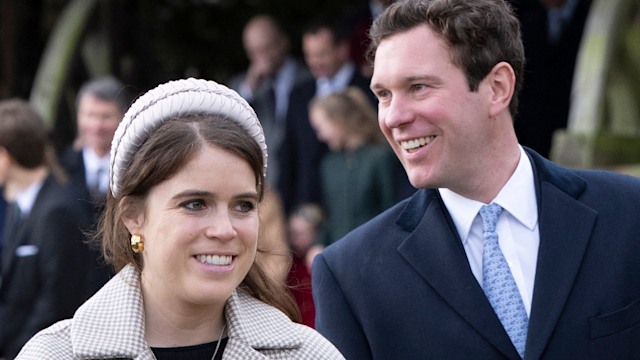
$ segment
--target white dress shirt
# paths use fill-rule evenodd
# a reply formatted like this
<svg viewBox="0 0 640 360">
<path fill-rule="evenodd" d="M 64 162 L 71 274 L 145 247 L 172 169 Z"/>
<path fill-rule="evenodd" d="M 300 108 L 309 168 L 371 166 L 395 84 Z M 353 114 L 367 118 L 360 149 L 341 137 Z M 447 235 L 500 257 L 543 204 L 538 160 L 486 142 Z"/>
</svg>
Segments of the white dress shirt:
<svg viewBox="0 0 640 360">
<path fill-rule="evenodd" d="M 85 176 L 87 187 L 91 189 L 95 187 L 95 184 L 99 184 L 99 189 L 100 193 L 105 194 L 107 193 L 109 182 L 109 165 L 110 155 L 108 154 L 100 158 L 91 148 L 83 148 L 83 159 L 85 167 Z"/>
<path fill-rule="evenodd" d="M 499 244 L 512 273 L 522 298 L 528 316 L 530 315 L 534 284 L 539 243 L 538 211 L 532 166 L 530 161 L 524 150 L 520 147 L 520 160 L 514 173 L 492 202 L 499 204 L 504 209 L 498 220 L 496 229 L 499 237 Z M 483 239 L 482 222 L 478 212 L 484 204 L 480 202 L 466 198 L 447 189 L 438 189 L 460 236 L 472 271 L 478 282 L 482 287 L 482 267 Z"/>
<path fill-rule="evenodd" d="M 33 183 L 23 191 L 16 195 L 16 203 L 20 211 L 22 219 L 26 218 L 30 213 L 32 209 L 40 190 L 45 182 L 43 181 L 37 181 Z"/>
<path fill-rule="evenodd" d="M 276 121 L 284 121 L 287 112 L 290 93 L 296 81 L 297 69 L 297 63 L 293 58 L 289 57 L 277 71 L 273 79 L 274 80 L 267 80 L 273 88 L 275 95 L 275 115 Z M 243 82 L 239 87 L 238 92 L 243 98 L 249 102 L 254 101 L 254 92 Z"/>
<path fill-rule="evenodd" d="M 337 92 L 345 90 L 348 86 L 354 74 L 355 70 L 355 64 L 352 62 L 348 62 L 340 68 L 332 78 L 321 77 L 316 80 L 316 96 L 325 96 Z"/>
</svg>

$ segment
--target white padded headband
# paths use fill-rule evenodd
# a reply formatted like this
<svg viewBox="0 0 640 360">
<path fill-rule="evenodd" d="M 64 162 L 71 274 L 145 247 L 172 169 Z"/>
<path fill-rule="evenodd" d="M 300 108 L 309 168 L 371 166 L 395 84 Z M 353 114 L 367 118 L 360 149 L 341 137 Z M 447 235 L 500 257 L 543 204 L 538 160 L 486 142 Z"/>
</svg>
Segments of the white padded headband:
<svg viewBox="0 0 640 360">
<path fill-rule="evenodd" d="M 247 102 L 234 91 L 213 81 L 190 78 L 164 83 L 149 91 L 135 101 L 124 116 L 117 129 L 112 141 L 110 159 L 110 185 L 113 196 L 117 196 L 121 186 L 123 173 L 129 165 L 133 156 L 154 131 L 169 119 L 190 114 L 206 114 L 220 116 L 231 120 L 239 124 L 249 133 L 262 149 L 265 171 L 267 164 L 267 149 L 263 132 L 261 125 L 254 111 Z"/>
</svg>

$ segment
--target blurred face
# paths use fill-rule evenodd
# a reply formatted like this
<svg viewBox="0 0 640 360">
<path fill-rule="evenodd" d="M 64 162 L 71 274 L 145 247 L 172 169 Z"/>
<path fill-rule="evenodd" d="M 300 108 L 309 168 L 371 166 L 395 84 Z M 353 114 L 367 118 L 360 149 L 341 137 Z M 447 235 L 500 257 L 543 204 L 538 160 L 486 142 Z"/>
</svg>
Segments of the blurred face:
<svg viewBox="0 0 640 360">
<path fill-rule="evenodd" d="M 288 50 L 287 40 L 276 31 L 271 24 L 263 20 L 257 20 L 247 28 L 243 36 L 243 41 L 246 53 L 251 62 L 264 69 L 267 74 L 274 75 L 279 67 L 282 65 L 286 57 Z"/>
<path fill-rule="evenodd" d="M 331 151 L 339 151 L 344 148 L 345 140 L 345 132 L 336 122 L 329 118 L 324 110 L 317 106 L 314 106 L 310 112 L 310 124 L 314 129 L 319 140 L 327 144 Z"/>
<path fill-rule="evenodd" d="M 301 216 L 292 216 L 289 220 L 288 228 L 289 232 L 289 238 L 290 244 L 296 254 L 303 257 L 313 244 L 316 236 L 316 232 L 312 224 Z"/>
<path fill-rule="evenodd" d="M 371 88 L 379 99 L 379 126 L 403 165 L 413 186 L 420 188 L 444 187 L 460 193 L 466 193 L 475 176 L 480 172 L 479 165 L 490 149 L 489 117 L 490 87 L 485 79 L 480 84 L 477 92 L 470 92 L 464 73 L 451 62 L 448 47 L 445 42 L 430 30 L 427 26 L 423 25 L 392 36 L 382 41 L 375 54 L 374 71 Z"/>
<path fill-rule="evenodd" d="M 305 34 L 303 37 L 303 51 L 306 62 L 313 75 L 316 79 L 325 77 L 329 78 L 333 77 L 348 59 L 348 47 L 346 43 L 336 44 L 334 43 L 331 31 L 327 29 L 323 29 L 313 34 Z"/>
<path fill-rule="evenodd" d="M 226 300 L 247 274 L 255 259 L 258 233 L 257 191 L 254 173 L 247 162 L 231 152 L 206 144 L 203 149 L 174 176 L 153 188 L 148 195 L 145 213 L 138 218 L 139 228 L 128 226 L 129 230 L 138 231 L 144 240 L 142 280 L 144 293 L 167 302 L 187 307 L 200 306 L 223 306 Z"/>
<path fill-rule="evenodd" d="M 4 186 L 6 184 L 8 176 L 8 173 L 11 161 L 11 157 L 10 157 L 9 153 L 4 147 L 0 146 L 0 186 Z M 1 194 L 0 194 L 1 197 L 3 195 Z"/>
<path fill-rule="evenodd" d="M 116 103 L 99 99 L 90 94 L 86 94 L 80 99 L 77 116 L 78 120 L 78 132 L 83 146 L 91 148 L 100 156 L 106 155 L 110 150 L 111 142 L 118 126 L 123 116 Z"/>
</svg>

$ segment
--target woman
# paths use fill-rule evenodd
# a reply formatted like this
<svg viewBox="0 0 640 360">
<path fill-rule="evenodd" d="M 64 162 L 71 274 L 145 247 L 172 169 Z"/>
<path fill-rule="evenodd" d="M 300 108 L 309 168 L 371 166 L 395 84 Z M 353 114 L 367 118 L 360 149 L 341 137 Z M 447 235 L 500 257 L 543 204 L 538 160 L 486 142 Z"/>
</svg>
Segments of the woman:
<svg viewBox="0 0 640 360">
<path fill-rule="evenodd" d="M 72 319 L 61 322 L 39 333 L 22 350 L 19 359 L 65 359 L 69 358 L 198 359 L 344 359 L 335 347 L 313 330 L 290 320 L 297 317 L 295 306 L 281 283 L 275 283 L 265 273 L 256 257 L 258 238 L 258 207 L 263 195 L 267 154 L 261 127 L 252 109 L 234 92 L 211 81 L 190 79 L 170 82 L 159 86 L 138 99 L 127 112 L 116 133 L 111 148 L 110 189 L 100 230 L 105 256 L 119 273 L 78 310 Z"/>
</svg>

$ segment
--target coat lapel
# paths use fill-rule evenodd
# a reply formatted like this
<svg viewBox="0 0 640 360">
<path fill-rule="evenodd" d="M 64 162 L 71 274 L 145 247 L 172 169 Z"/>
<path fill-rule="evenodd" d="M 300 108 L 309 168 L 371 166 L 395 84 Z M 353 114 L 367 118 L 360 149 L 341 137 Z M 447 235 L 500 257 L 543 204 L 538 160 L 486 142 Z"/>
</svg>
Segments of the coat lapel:
<svg viewBox="0 0 640 360">
<path fill-rule="evenodd" d="M 229 341 L 224 351 L 225 358 L 234 359 L 267 359 L 269 354 L 276 352 L 284 352 L 298 348 L 303 345 L 304 340 L 293 322 L 283 313 L 265 304 L 249 295 L 243 289 L 239 289 L 231 295 L 225 307 L 225 314 L 229 330 Z"/>
<path fill-rule="evenodd" d="M 140 289 L 140 276 L 138 270 L 132 265 L 127 265 L 99 291 L 76 311 L 71 331 L 71 338 L 74 354 L 81 358 L 96 359 L 107 359 L 111 358 L 145 360 L 156 359 L 144 338 L 144 312 L 142 296 Z"/>
<path fill-rule="evenodd" d="M 550 338 L 567 300 L 583 259 L 597 215 L 595 211 L 586 207 L 575 199 L 583 192 L 586 185 L 585 181 L 576 175 L 545 160 L 535 154 L 530 153 L 538 186 L 540 243 L 536 271 L 536 275 L 525 358 L 540 358 Z"/>
<path fill-rule="evenodd" d="M 29 239 L 29 229 L 33 227 L 33 219 L 42 218 L 39 214 L 41 210 L 41 204 L 46 201 L 48 194 L 51 190 L 51 185 L 54 180 L 50 174 L 45 180 L 37 195 L 32 208 L 31 213 L 23 217 L 18 228 L 12 230 L 11 238 L 4 238 L 5 243 L 3 251 L 2 272 L 2 278 L 9 279 L 13 270 L 13 266 L 16 260 L 16 251 L 20 246 L 28 243 Z M 16 215 L 12 213 L 8 221 L 14 222 L 13 216 Z M 8 231 L 4 233 L 8 234 Z"/>
<path fill-rule="evenodd" d="M 518 355 L 482 290 L 472 273 L 459 237 L 455 230 L 448 214 L 436 190 L 422 190 L 415 195 L 397 224 L 410 232 L 409 237 L 399 246 L 398 251 L 406 260 L 454 310 L 490 343 L 507 357 L 517 359 Z"/>
</svg>

